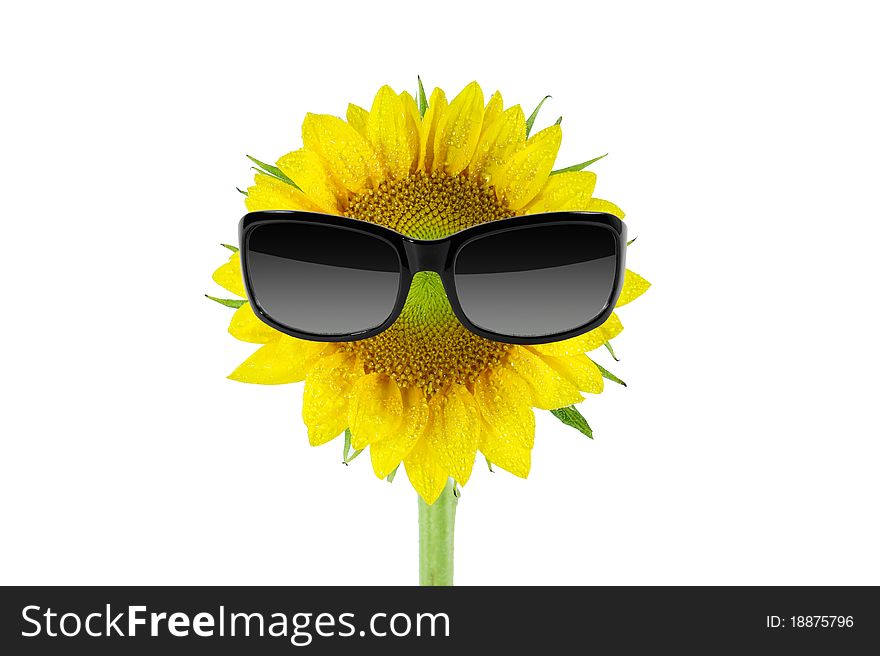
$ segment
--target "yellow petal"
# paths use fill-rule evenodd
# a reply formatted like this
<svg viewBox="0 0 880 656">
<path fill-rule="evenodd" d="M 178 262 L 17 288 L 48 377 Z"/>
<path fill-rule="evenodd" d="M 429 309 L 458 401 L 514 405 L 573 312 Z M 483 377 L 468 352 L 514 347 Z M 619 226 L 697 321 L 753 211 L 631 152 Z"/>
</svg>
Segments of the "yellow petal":
<svg viewBox="0 0 880 656">
<path fill-rule="evenodd" d="M 546 344 L 535 345 L 533 348 L 542 354 L 553 356 L 570 356 L 590 351 L 600 347 L 607 341 L 619 335 L 623 328 L 622 324 L 616 314 L 612 313 L 608 320 L 599 327 L 585 334 L 565 340 Z"/>
<path fill-rule="evenodd" d="M 524 148 L 513 155 L 504 167 L 499 170 L 495 177 L 495 187 L 500 190 L 510 209 L 519 210 L 535 197 L 545 184 L 555 161 L 561 141 L 561 128 L 555 124 L 539 132 L 529 139 Z"/>
<path fill-rule="evenodd" d="M 534 406 L 543 409 L 555 409 L 573 404 L 583 400 L 575 385 L 566 379 L 534 353 L 524 348 L 518 347 L 512 347 L 507 354 L 508 362 L 515 372 L 523 378 L 529 384 L 532 395 L 532 402 Z"/>
<path fill-rule="evenodd" d="M 623 211 L 613 203 L 606 200 L 595 198 L 591 198 L 585 209 L 586 211 L 603 212 L 611 214 L 621 219 L 623 219 L 625 215 Z"/>
<path fill-rule="evenodd" d="M 527 478 L 530 470 L 531 460 L 531 450 L 517 440 L 505 440 L 493 429 L 484 422 L 481 437 L 480 450 L 492 464 L 498 466 L 515 475 L 522 478 Z"/>
<path fill-rule="evenodd" d="M 327 343 L 310 342 L 283 335 L 280 338 L 261 347 L 228 376 L 231 380 L 247 383 L 270 385 L 292 383 L 302 381 L 320 358 L 322 352 L 327 347 Z"/>
<path fill-rule="evenodd" d="M 465 169 L 471 161 L 480 135 L 484 105 L 483 92 L 475 81 L 465 87 L 450 103 L 439 122 L 434 145 L 434 170 L 443 170 L 449 175 L 456 175 Z"/>
<path fill-rule="evenodd" d="M 291 210 L 320 211 L 318 207 L 299 190 L 287 183 L 270 176 L 258 172 L 255 176 L 255 184 L 247 189 L 248 195 L 244 202 L 249 211 L 273 210 L 280 209 Z"/>
<path fill-rule="evenodd" d="M 376 475 L 380 478 L 386 478 L 410 452 L 423 434 L 428 421 L 429 414 L 427 401 L 421 389 L 414 386 L 402 389 L 403 409 L 403 418 L 400 426 L 396 433 L 370 445 L 370 454 L 373 468 Z"/>
<path fill-rule="evenodd" d="M 401 425 L 403 413 L 402 395 L 396 383 L 386 375 L 378 373 L 372 373 L 358 379 L 352 387 L 348 411 L 348 426 L 352 435 L 352 447 L 361 450 L 371 443 L 379 441 L 396 432 Z"/>
<path fill-rule="evenodd" d="M 362 365 L 354 355 L 344 351 L 339 351 L 319 360 L 307 375 L 303 396 L 302 415 L 308 430 L 309 442 L 313 445 L 323 444 L 335 438 L 344 431 L 348 423 L 348 415 L 349 395 L 353 384 L 357 378 L 363 375 Z"/>
<path fill-rule="evenodd" d="M 408 175 L 412 161 L 410 154 L 405 112 L 402 100 L 389 86 L 385 85 L 379 89 L 375 97 L 370 113 L 367 126 L 369 138 L 375 152 L 387 172 L 392 178 L 399 179 Z"/>
<path fill-rule="evenodd" d="M 496 432 L 510 439 L 519 439 L 526 447 L 531 448 L 534 443 L 535 420 L 531 405 L 532 396 L 529 386 L 523 378 L 506 367 L 499 367 L 483 372 L 474 385 L 474 394 L 482 419 Z"/>
<path fill-rule="evenodd" d="M 446 486 L 448 479 L 448 475 L 441 465 L 438 459 L 429 446 L 427 438 L 421 438 L 404 460 L 404 466 L 408 477 L 412 485 L 426 503 L 433 504 Z"/>
<path fill-rule="evenodd" d="M 534 445 L 535 419 L 531 404 L 531 392 L 525 380 L 506 367 L 500 367 L 493 370 L 485 371 L 474 384 L 474 394 L 484 423 L 484 431 L 481 435 L 481 448 L 485 454 L 487 443 L 490 451 L 507 452 L 506 445 L 516 443 L 518 453 L 524 448 L 527 452 Z M 501 462 L 497 457 L 490 456 L 489 460 Z M 490 434 L 484 434 L 487 427 Z"/>
<path fill-rule="evenodd" d="M 319 156 L 316 153 L 302 149 L 286 154 L 277 161 L 277 166 L 292 180 L 298 185 L 303 192 L 322 212 L 331 213 L 338 212 L 335 193 L 328 178 L 328 174 Z"/>
<path fill-rule="evenodd" d="M 512 155 L 524 147 L 526 140 L 526 119 L 520 106 L 516 105 L 501 114 L 499 118 L 483 132 L 478 143 L 469 171 L 485 182 L 493 182 L 493 175 L 508 161 Z"/>
<path fill-rule="evenodd" d="M 421 118 L 417 104 L 414 98 L 407 92 L 401 92 L 400 97 L 403 103 L 406 120 L 407 139 L 411 163 L 410 172 L 415 172 L 418 166 L 418 161 L 420 153 L 421 125 Z"/>
<path fill-rule="evenodd" d="M 445 94 L 441 88 L 435 88 L 429 100 L 429 106 L 421 122 L 421 131 L 419 165 L 419 169 L 431 173 L 434 169 L 434 151 L 438 124 L 439 124 L 448 106 Z"/>
<path fill-rule="evenodd" d="M 623 306 L 637 298 L 647 291 L 652 284 L 636 273 L 627 269 L 625 273 L 624 282 L 620 297 L 617 302 L 616 307 Z"/>
<path fill-rule="evenodd" d="M 503 100 L 499 91 L 496 91 L 490 98 L 486 105 L 483 116 L 482 127 L 481 133 L 485 133 L 486 129 L 492 125 L 501 115 L 503 111 Z"/>
<path fill-rule="evenodd" d="M 601 393 L 604 388 L 604 380 L 598 368 L 590 358 L 583 354 L 555 357 L 538 353 L 540 357 L 555 370 L 572 383 L 581 391 L 596 394 Z"/>
<path fill-rule="evenodd" d="M 556 174 L 549 177 L 546 184 L 536 197 L 526 208 L 526 214 L 536 214 L 545 212 L 582 210 L 586 211 L 589 205 L 596 182 L 596 174 L 588 171 L 580 171 Z"/>
<path fill-rule="evenodd" d="M 464 485 L 470 476 L 479 441 L 480 421 L 479 411 L 472 395 L 464 386 L 454 383 L 443 392 L 435 394 L 429 402 L 431 421 L 426 431 L 426 437 L 431 450 L 437 457 L 444 470 L 460 484 Z"/>
<path fill-rule="evenodd" d="M 347 108 L 346 117 L 347 122 L 359 133 L 366 138 L 367 136 L 367 124 L 369 113 L 367 110 L 357 105 L 350 103 Z"/>
<path fill-rule="evenodd" d="M 240 258 L 240 252 L 235 252 L 224 265 L 220 267 L 213 273 L 212 278 L 216 283 L 228 291 L 238 296 L 243 297 L 247 296 L 244 287 Z"/>
<path fill-rule="evenodd" d="M 364 189 L 369 181 L 381 179 L 381 169 L 372 148 L 366 139 L 347 123 L 335 116 L 308 113 L 302 125 L 302 140 L 305 148 L 318 154 L 326 161 L 334 174 L 345 188 L 353 192 L 358 192 Z"/>
<path fill-rule="evenodd" d="M 259 319 L 253 311 L 249 303 L 245 303 L 234 312 L 229 327 L 229 331 L 235 338 L 245 342 L 265 344 L 281 337 L 282 333 L 274 329 Z"/>
</svg>

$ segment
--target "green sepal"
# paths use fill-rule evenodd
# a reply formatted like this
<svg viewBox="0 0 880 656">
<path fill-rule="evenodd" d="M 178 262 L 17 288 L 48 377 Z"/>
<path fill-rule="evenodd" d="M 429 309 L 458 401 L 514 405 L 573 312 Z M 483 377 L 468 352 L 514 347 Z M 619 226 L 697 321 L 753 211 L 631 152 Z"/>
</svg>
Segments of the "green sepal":
<svg viewBox="0 0 880 656">
<path fill-rule="evenodd" d="M 491 462 L 488 457 L 484 456 L 488 469 L 490 473 L 494 473 L 493 467 Z"/>
<path fill-rule="evenodd" d="M 530 115 L 526 121 L 526 138 L 530 135 L 533 125 L 542 106 L 547 99 L 551 98 L 551 96 L 547 95 L 539 102 L 537 106 L 534 110 Z"/>
<path fill-rule="evenodd" d="M 238 192 L 246 197 L 248 196 L 248 192 L 237 187 L 235 187 Z"/>
<path fill-rule="evenodd" d="M 364 450 L 362 449 L 352 451 L 351 444 L 351 440 L 352 436 L 349 428 L 346 428 L 344 436 L 343 455 L 343 464 L 348 464 L 356 458 Z"/>
<path fill-rule="evenodd" d="M 399 463 L 395 468 L 386 478 L 387 482 L 392 483 L 397 472 L 400 466 Z"/>
<path fill-rule="evenodd" d="M 558 174 L 563 173 L 580 171 L 586 168 L 592 164 L 602 159 L 608 155 L 608 153 L 594 158 L 581 163 L 560 169 L 555 170 L 551 171 L 550 175 Z"/>
<path fill-rule="evenodd" d="M 236 309 L 240 308 L 243 305 L 248 302 L 247 300 L 235 299 L 223 299 L 215 297 L 205 294 L 206 297 L 224 306 Z"/>
<path fill-rule="evenodd" d="M 575 406 L 569 406 L 563 408 L 555 409 L 550 411 L 553 415 L 563 423 L 577 430 L 589 438 L 593 440 L 593 432 L 587 421 Z"/>
<path fill-rule="evenodd" d="M 558 125 L 562 125 L 561 124 L 563 117 L 561 116 L 560 115 L 554 124 L 558 126 Z"/>
<path fill-rule="evenodd" d="M 599 370 L 602 376 L 607 379 L 612 381 L 625 387 L 627 386 L 625 382 L 616 376 L 599 364 L 594 361 L 593 362 Z"/>
<path fill-rule="evenodd" d="M 629 246 L 635 242 L 637 238 L 637 236 L 627 242 L 627 246 Z"/>
<path fill-rule="evenodd" d="M 233 245 L 223 243 L 219 244 L 225 248 L 226 248 L 234 253 L 239 251 L 239 248 Z"/>
<path fill-rule="evenodd" d="M 620 361 L 618 357 L 616 355 L 610 342 L 606 341 L 604 345 L 609 352 L 611 356 L 616 362 Z"/>
<path fill-rule="evenodd" d="M 423 118 L 428 108 L 428 102 L 422 82 L 420 76 L 417 76 L 418 86 L 418 93 L 417 93 L 420 116 Z"/>
<path fill-rule="evenodd" d="M 300 187 L 282 171 L 277 167 L 263 162 L 247 154 L 246 157 L 256 164 L 258 168 L 254 167 L 254 169 L 269 176 L 291 185 L 302 192 Z"/>
</svg>

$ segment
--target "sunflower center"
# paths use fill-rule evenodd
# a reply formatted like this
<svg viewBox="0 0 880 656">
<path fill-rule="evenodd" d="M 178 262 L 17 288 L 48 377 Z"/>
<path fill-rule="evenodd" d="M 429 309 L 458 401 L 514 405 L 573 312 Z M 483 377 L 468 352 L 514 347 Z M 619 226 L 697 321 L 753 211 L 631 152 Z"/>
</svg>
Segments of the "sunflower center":
<svg viewBox="0 0 880 656">
<path fill-rule="evenodd" d="M 419 272 L 415 275 L 402 314 L 389 329 L 374 337 L 344 344 L 344 348 L 357 354 L 364 363 L 367 371 L 387 374 L 401 387 L 418 386 L 429 396 L 450 383 L 470 384 L 485 370 L 498 364 L 511 345 L 484 339 L 465 329 L 454 315 L 438 275 L 433 272 Z M 345 215 L 379 224 L 418 239 L 436 239 L 479 224 L 515 215 L 498 200 L 493 189 L 462 176 L 449 176 L 419 172 L 401 180 L 384 182 L 376 189 L 359 194 L 351 199 Z"/>
<path fill-rule="evenodd" d="M 418 172 L 400 180 L 383 182 L 374 190 L 365 191 L 351 198 L 345 214 L 350 217 L 379 224 L 416 239 L 438 239 L 478 224 L 509 217 L 515 215 L 496 196 L 494 189 L 462 175 L 453 176 L 437 173 Z"/>
</svg>

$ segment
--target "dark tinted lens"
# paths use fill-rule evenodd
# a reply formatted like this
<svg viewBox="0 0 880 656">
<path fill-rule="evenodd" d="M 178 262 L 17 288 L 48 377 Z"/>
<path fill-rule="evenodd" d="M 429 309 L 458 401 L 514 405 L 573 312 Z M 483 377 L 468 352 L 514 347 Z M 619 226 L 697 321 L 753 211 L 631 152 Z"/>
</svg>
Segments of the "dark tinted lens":
<svg viewBox="0 0 880 656">
<path fill-rule="evenodd" d="M 460 303 L 465 314 L 475 325 L 485 330 L 511 336 L 536 337 L 555 335 L 584 326 L 603 312 L 612 295 L 616 270 L 616 238 L 612 231 L 601 226 L 577 224 L 559 224 L 516 229 L 475 239 L 461 249 L 455 263 L 455 283 Z"/>
<path fill-rule="evenodd" d="M 273 320 L 295 330 L 320 335 L 342 335 L 365 331 L 381 325 L 392 313 L 400 283 L 400 260 L 394 248 L 382 239 L 333 226 L 310 223 L 271 223 L 257 226 L 249 235 L 247 242 L 247 269 L 253 294 L 259 307 Z"/>
</svg>

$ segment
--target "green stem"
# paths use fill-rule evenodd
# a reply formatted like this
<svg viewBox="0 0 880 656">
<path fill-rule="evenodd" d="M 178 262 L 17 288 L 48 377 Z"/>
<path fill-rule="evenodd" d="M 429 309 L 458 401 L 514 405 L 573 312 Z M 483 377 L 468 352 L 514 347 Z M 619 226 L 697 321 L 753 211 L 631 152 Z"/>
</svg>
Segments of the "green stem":
<svg viewBox="0 0 880 656">
<path fill-rule="evenodd" d="M 454 527 L 456 508 L 458 499 L 455 494 L 453 480 L 449 479 L 444 490 L 434 504 L 429 505 L 420 497 L 418 498 L 419 516 L 419 566 L 420 586 L 453 586 Z"/>
</svg>

